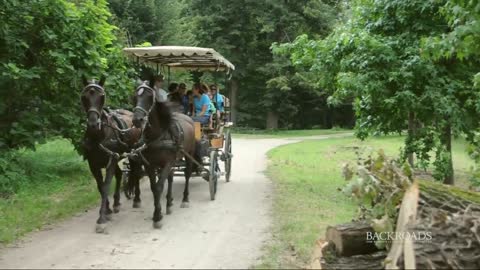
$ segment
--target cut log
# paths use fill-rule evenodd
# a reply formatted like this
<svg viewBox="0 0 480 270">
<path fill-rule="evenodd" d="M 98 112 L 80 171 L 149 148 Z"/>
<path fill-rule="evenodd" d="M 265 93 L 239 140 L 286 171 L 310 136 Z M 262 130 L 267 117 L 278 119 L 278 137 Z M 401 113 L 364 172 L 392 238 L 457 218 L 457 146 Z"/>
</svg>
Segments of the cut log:
<svg viewBox="0 0 480 270">
<path fill-rule="evenodd" d="M 369 224 L 362 222 L 353 222 L 355 223 L 350 223 L 333 226 L 328 226 L 326 235 L 327 241 L 331 242 L 335 246 L 336 256 L 349 256 L 363 254 L 368 254 L 374 252 L 378 250 L 373 241 L 368 241 L 367 235 L 375 233 L 373 229 Z"/>
</svg>

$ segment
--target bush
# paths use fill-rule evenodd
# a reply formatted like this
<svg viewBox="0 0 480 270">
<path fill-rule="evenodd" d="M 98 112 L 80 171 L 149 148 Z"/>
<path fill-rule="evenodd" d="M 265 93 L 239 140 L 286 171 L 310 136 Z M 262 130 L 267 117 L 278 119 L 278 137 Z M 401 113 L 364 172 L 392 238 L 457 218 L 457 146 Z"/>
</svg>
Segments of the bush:
<svg viewBox="0 0 480 270">
<path fill-rule="evenodd" d="M 7 152 L 0 157 L 0 197 L 8 197 L 33 185 L 42 185 L 54 182 L 61 182 L 70 181 L 73 175 L 90 175 L 87 165 L 74 149 L 72 144 L 68 140 L 62 139 L 55 139 L 37 147 L 36 151 L 25 149 L 14 150 Z"/>
<path fill-rule="evenodd" d="M 14 152 L 8 152 L 0 157 L 0 198 L 5 198 L 18 191 L 21 186 L 25 185 L 28 181 L 24 168 L 18 163 L 18 153 Z"/>
<path fill-rule="evenodd" d="M 69 1 L 65 0 L 34 0 L 30 1 L 12 0 L 3 3 L 0 19 L 0 76 L 0 105 L 0 151 L 16 148 L 26 147 L 33 148 L 36 142 L 44 142 L 47 137 L 60 135 L 78 143 L 82 134 L 81 119 L 82 113 L 79 99 L 81 87 L 80 74 L 90 78 L 104 75 L 108 77 L 106 88 L 110 105 L 126 104 L 131 87 L 128 77 L 130 71 L 121 52 L 121 45 L 115 35 L 117 28 L 109 23 L 110 15 L 106 0 Z M 9 161 L 9 156 L 3 158 Z"/>
</svg>

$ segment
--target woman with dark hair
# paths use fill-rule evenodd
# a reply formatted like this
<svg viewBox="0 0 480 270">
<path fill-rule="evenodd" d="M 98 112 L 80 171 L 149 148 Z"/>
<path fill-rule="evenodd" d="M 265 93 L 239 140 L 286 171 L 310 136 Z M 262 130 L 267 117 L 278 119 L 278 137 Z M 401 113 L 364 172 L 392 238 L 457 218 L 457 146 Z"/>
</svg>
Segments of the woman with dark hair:
<svg viewBox="0 0 480 270">
<path fill-rule="evenodd" d="M 199 122 L 203 124 L 208 124 L 209 122 L 210 112 L 209 107 L 210 109 L 210 100 L 208 96 L 205 92 L 204 87 L 201 83 L 195 83 L 193 86 L 192 90 L 194 98 L 193 99 L 194 110 L 193 113 L 192 118 L 195 122 Z"/>
<path fill-rule="evenodd" d="M 176 83 L 171 83 L 168 88 L 169 94 L 170 94 L 174 93 L 178 91 L 178 86 L 180 86 Z"/>
<path fill-rule="evenodd" d="M 211 91 L 208 85 L 204 83 L 200 83 L 202 89 L 204 93 L 205 94 L 207 94 L 208 95 Z"/>
<path fill-rule="evenodd" d="M 171 83 L 168 89 L 169 91 L 168 100 L 171 102 L 177 103 L 181 105 L 182 103 L 182 98 L 179 92 L 178 91 L 178 84 L 176 83 Z"/>
<path fill-rule="evenodd" d="M 188 90 L 190 91 L 187 91 L 184 97 L 183 103 L 184 107 L 184 114 L 186 114 L 190 116 L 194 115 L 193 114 L 194 109 L 193 108 L 193 94 L 192 90 Z"/>
</svg>

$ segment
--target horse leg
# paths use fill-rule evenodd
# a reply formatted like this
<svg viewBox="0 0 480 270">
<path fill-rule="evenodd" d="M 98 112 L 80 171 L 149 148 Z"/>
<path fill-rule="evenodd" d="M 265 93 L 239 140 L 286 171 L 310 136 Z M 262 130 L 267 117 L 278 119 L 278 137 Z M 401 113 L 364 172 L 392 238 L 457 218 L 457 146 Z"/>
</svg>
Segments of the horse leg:
<svg viewBox="0 0 480 270">
<path fill-rule="evenodd" d="M 141 203 L 140 194 L 141 194 L 140 187 L 140 180 L 142 176 L 142 169 L 141 164 L 133 161 L 130 161 L 130 168 L 131 170 L 129 176 L 129 181 L 128 179 L 129 185 L 134 185 L 134 193 L 135 191 L 133 202 L 133 208 L 139 208 L 141 207 Z"/>
<path fill-rule="evenodd" d="M 185 184 L 181 208 L 188 208 L 189 206 L 189 180 L 191 176 L 193 169 L 193 162 L 187 158 L 185 158 L 186 160 L 186 165 L 184 173 L 185 175 Z"/>
<path fill-rule="evenodd" d="M 102 193 L 103 177 L 102 172 L 100 167 L 96 166 L 89 160 L 89 162 L 88 162 L 90 170 L 96 181 L 98 190 L 101 195 Z M 97 219 L 97 224 L 102 224 L 107 222 L 105 221 L 107 221 L 105 217 L 102 218 L 102 209 L 104 205 L 103 200 L 102 198 L 101 202 L 100 211 L 99 216 L 100 214 L 98 221 Z"/>
<path fill-rule="evenodd" d="M 106 172 L 105 179 L 99 188 L 101 193 L 102 201 L 102 202 L 100 210 L 100 216 L 98 220 L 97 221 L 97 227 L 96 229 L 97 233 L 101 233 L 105 232 L 105 223 L 106 223 L 108 219 L 108 215 L 112 212 L 109 208 L 108 193 L 110 188 L 110 184 L 112 179 L 115 172 L 116 160 L 112 159 L 109 165 L 106 169 Z"/>
<path fill-rule="evenodd" d="M 161 212 L 161 208 L 160 199 L 164 187 L 164 183 L 168 176 L 170 172 L 171 168 L 171 164 L 169 163 L 162 168 L 160 174 L 159 172 L 158 181 L 156 181 L 156 173 L 155 169 L 149 168 L 148 171 L 151 187 L 154 197 L 154 208 L 155 206 L 153 217 L 153 224 L 154 228 L 161 228 L 161 221 L 163 217 Z"/>
<path fill-rule="evenodd" d="M 171 171 L 168 176 L 168 185 L 166 198 L 167 202 L 166 207 L 166 214 L 168 215 L 172 213 L 171 207 L 173 204 L 172 188 L 173 184 L 173 171 Z"/>
<path fill-rule="evenodd" d="M 114 197 L 113 211 L 114 213 L 118 213 L 120 210 L 120 204 L 121 206 L 120 199 L 120 190 L 122 178 L 122 172 L 118 164 L 115 164 L 115 173 L 116 183 Z"/>
</svg>

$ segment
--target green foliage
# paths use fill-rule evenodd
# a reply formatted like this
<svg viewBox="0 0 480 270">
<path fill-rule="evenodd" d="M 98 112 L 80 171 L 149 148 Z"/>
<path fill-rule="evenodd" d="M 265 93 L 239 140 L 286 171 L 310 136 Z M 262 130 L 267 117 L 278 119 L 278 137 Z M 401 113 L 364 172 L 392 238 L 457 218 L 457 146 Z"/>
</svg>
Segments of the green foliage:
<svg viewBox="0 0 480 270">
<path fill-rule="evenodd" d="M 386 157 L 383 151 L 379 151 L 376 157 L 369 156 L 365 159 L 359 158 L 358 162 L 358 168 L 353 169 L 348 163 L 343 166 L 343 177 L 349 182 L 342 191 L 356 199 L 359 207 L 359 218 L 363 219 L 372 224 L 373 229 L 377 232 L 390 232 L 394 231 L 394 224 L 397 218 L 399 208 L 404 194 L 413 181 L 412 170 L 408 164 L 404 164 L 402 169 L 397 162 Z M 379 248 L 385 247 L 386 242 L 375 242 Z"/>
<path fill-rule="evenodd" d="M 62 177 L 68 177 L 75 173 L 85 176 L 89 174 L 87 165 L 77 153 L 75 153 L 71 143 L 66 140 L 57 139 L 37 147 L 37 151 L 33 151 L 28 149 L 22 149 L 6 152 L 0 159 L 0 198 L 7 198 L 19 192 L 29 186 L 32 186 L 53 181 L 62 181 Z"/>
<path fill-rule="evenodd" d="M 92 0 L 78 1 L 78 5 L 66 0 L 23 1 L 3 1 L 2 14 L 0 18 L 0 75 L 0 146 L 1 150 L 25 147 L 33 148 L 36 142 L 42 142 L 49 136 L 61 135 L 78 143 L 82 133 L 81 118 L 84 114 L 81 110 L 79 95 L 81 88 L 80 75 L 99 78 L 102 74 L 108 77 L 106 87 L 109 105 L 116 106 L 126 104 L 128 94 L 131 89 L 131 84 L 127 76 L 130 71 L 125 64 L 120 45 L 115 35 L 117 28 L 109 23 L 110 15 L 106 0 Z"/>
<path fill-rule="evenodd" d="M 444 34 L 426 38 L 423 39 L 424 51 L 424 55 L 438 61 L 448 61 L 455 60 L 467 64 L 472 62 L 476 62 L 480 51 L 480 2 L 477 0 L 470 1 L 456 0 L 449 0 L 441 7 L 441 12 L 447 21 L 449 26 L 448 32 Z M 470 133 L 469 138 L 471 142 L 471 146 L 469 152 L 479 164 L 478 154 L 480 146 L 478 142 L 478 132 L 474 134 Z M 473 186 L 480 187 L 480 175 L 478 163 L 473 170 L 471 180 Z M 477 94 L 478 92 L 480 77 L 479 68 L 475 65 L 473 79 Z M 480 108 L 479 104 L 478 93 L 477 97 L 469 102 L 476 109 Z"/>
<path fill-rule="evenodd" d="M 271 46 L 273 42 L 287 42 L 303 32 L 318 36 L 324 35 L 329 32 L 334 22 L 337 11 L 334 1 L 311 0 L 297 1 L 278 1 L 270 0 L 260 1 L 244 0 L 240 1 L 226 0 L 202 0 L 198 1 L 190 1 L 188 14 L 194 23 L 196 40 L 199 46 L 214 48 L 236 65 L 236 69 L 233 79 L 238 82 L 239 88 L 237 107 L 239 112 L 237 122 L 241 125 L 248 125 L 258 127 L 265 127 L 265 116 L 268 110 L 280 114 L 283 127 L 288 127 L 294 123 L 299 122 L 297 128 L 301 125 L 305 128 L 309 124 L 301 124 L 303 115 L 300 111 L 307 109 L 306 114 L 317 114 L 319 111 L 309 110 L 311 104 L 318 105 L 319 96 L 306 86 L 300 85 L 299 78 L 291 78 L 291 72 L 287 71 L 290 64 L 288 59 L 282 58 L 275 59 L 271 52 Z"/>
<path fill-rule="evenodd" d="M 447 1 L 434 1 L 414 0 L 402 1 L 380 0 L 359 0 L 351 2 L 351 19 L 336 28 L 326 39 L 312 40 L 306 35 L 299 36 L 295 41 L 278 47 L 279 52 L 289 55 L 293 63 L 299 70 L 311 72 L 312 84 L 318 84 L 329 97 L 328 102 L 333 105 L 345 102 L 353 102 L 356 114 L 357 135 L 362 139 L 372 134 L 400 133 L 407 128 L 409 113 L 414 113 L 414 123 L 409 124 L 416 126 L 417 132 L 408 136 L 404 150 L 408 153 L 416 153 L 422 165 L 430 158 L 428 152 L 435 150 L 437 158 L 436 163 L 439 178 L 448 175 L 449 153 L 445 146 L 450 138 L 449 128 L 469 134 L 477 126 L 479 91 L 472 89 L 471 78 L 479 66 L 477 61 L 460 62 L 455 59 L 439 60 L 422 57 L 422 38 L 439 36 L 448 32 L 447 22 L 439 12 Z"/>
<path fill-rule="evenodd" d="M 73 146 L 67 139 L 55 139 L 37 147 L 36 151 L 25 149 L 10 152 L 10 155 L 14 155 L 15 159 L 7 164 L 10 168 L 7 173 L 12 181 L 4 185 L 5 175 L 0 172 L 0 244 L 7 244 L 17 239 L 26 233 L 38 229 L 47 224 L 51 224 L 61 218 L 68 217 L 88 209 L 98 203 L 98 191 L 90 172 L 87 164 L 76 152 Z M 0 166 L 4 166 L 0 158 Z M 10 172 L 16 172 L 15 176 Z"/>
<path fill-rule="evenodd" d="M 18 153 L 8 152 L 0 158 L 0 198 L 8 197 L 10 195 L 15 193 L 21 187 L 27 183 L 28 179 L 25 175 L 25 168 L 24 168 L 18 164 Z"/>
<path fill-rule="evenodd" d="M 183 45 L 194 46 L 196 43 L 192 32 L 194 28 L 189 17 L 184 14 L 188 8 L 188 1 L 182 0 L 144 0 L 140 1 L 126 0 L 108 0 L 110 8 L 114 16 L 113 22 L 124 31 L 130 45 L 135 44 L 140 44 L 144 42 L 148 42 L 155 45 Z"/>
</svg>

